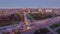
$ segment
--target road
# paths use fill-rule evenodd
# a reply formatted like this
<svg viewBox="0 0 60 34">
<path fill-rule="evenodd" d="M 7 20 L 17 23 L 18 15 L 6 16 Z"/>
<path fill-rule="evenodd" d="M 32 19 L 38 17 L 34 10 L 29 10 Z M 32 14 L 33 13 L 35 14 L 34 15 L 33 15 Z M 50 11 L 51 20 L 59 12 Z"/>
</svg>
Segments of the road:
<svg viewBox="0 0 60 34">
<path fill-rule="evenodd" d="M 37 28 L 43 28 L 49 26 L 49 23 L 50 25 L 55 24 L 56 22 L 60 21 L 60 16 L 59 17 L 49 18 L 49 19 L 45 19 L 45 20 L 39 20 L 39 21 L 30 22 L 30 27 L 34 27 L 32 29 L 28 31 L 25 31 L 22 34 L 33 34 L 33 33 Z M 17 29 L 17 28 L 24 28 L 25 26 L 23 22 L 19 22 L 19 24 L 11 25 L 10 26 L 0 27 L 0 33 L 2 33 L 3 31 L 11 31 L 12 29 Z M 36 27 L 35 26 L 36 26 Z M 35 28 L 36 28 L 36 29 Z M 33 30 L 32 30 L 33 29 Z"/>
<path fill-rule="evenodd" d="M 53 18 L 42 20 L 30 23 L 32 26 L 30 27 L 33 27 L 33 28 L 28 31 L 23 32 L 22 34 L 34 34 L 35 31 L 39 28 L 44 28 L 54 24 L 59 23 L 60 19 L 60 17 L 56 17 L 54 18 Z M 35 27 L 33 26 L 37 26 Z"/>
</svg>

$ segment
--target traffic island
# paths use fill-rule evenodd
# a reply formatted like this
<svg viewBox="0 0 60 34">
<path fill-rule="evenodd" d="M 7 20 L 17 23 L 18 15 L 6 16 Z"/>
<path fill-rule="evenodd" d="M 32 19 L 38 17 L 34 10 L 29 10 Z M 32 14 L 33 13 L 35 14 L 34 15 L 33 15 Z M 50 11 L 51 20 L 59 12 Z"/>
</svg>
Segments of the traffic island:
<svg viewBox="0 0 60 34">
<path fill-rule="evenodd" d="M 49 32 L 51 32 L 46 28 L 42 28 L 44 29 L 40 29 L 36 30 L 34 34 L 45 34 Z"/>
<path fill-rule="evenodd" d="M 54 29 L 60 26 L 59 22 L 58 24 L 53 24 L 55 25 L 50 26 L 50 28 Z"/>
<path fill-rule="evenodd" d="M 59 33 L 57 34 L 60 34 L 60 29 L 59 29 L 55 31 Z"/>
</svg>

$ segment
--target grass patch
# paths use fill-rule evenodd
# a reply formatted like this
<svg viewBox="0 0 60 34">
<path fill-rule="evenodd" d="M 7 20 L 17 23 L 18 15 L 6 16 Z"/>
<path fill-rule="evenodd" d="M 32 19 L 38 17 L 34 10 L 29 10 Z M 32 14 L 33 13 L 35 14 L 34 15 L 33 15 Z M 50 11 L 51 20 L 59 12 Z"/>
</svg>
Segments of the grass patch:
<svg viewBox="0 0 60 34">
<path fill-rule="evenodd" d="M 0 27 L 7 26 L 15 24 L 18 24 L 19 21 L 14 21 L 14 24 L 11 20 L 10 22 L 5 22 L 0 24 Z"/>
<path fill-rule="evenodd" d="M 49 27 L 53 29 L 59 27 L 60 25 L 60 24 L 55 24 Z"/>
<path fill-rule="evenodd" d="M 60 34 L 60 29 L 56 30 L 56 32 L 58 32 Z"/>
<path fill-rule="evenodd" d="M 5 23 L 1 23 L 0 26 L 1 27 L 11 25 L 14 23 L 10 22 L 3 22 Z"/>
</svg>

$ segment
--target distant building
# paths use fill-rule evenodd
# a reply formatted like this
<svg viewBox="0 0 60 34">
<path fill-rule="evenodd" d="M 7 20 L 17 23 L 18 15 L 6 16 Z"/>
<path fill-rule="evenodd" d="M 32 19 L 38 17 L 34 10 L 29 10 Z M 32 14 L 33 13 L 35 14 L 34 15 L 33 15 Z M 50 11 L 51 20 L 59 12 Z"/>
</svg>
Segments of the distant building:
<svg viewBox="0 0 60 34">
<path fill-rule="evenodd" d="M 46 12 L 52 12 L 52 10 L 48 9 L 46 9 Z"/>
<path fill-rule="evenodd" d="M 39 9 L 39 12 L 44 11 L 41 9 Z"/>
</svg>

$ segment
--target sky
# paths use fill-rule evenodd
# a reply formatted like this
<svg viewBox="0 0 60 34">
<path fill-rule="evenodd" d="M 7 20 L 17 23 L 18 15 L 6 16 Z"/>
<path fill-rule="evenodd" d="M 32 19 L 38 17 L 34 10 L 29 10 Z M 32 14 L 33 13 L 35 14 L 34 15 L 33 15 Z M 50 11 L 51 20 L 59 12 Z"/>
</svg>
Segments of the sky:
<svg viewBox="0 0 60 34">
<path fill-rule="evenodd" d="M 0 8 L 60 8 L 60 0 L 0 0 Z"/>
</svg>

